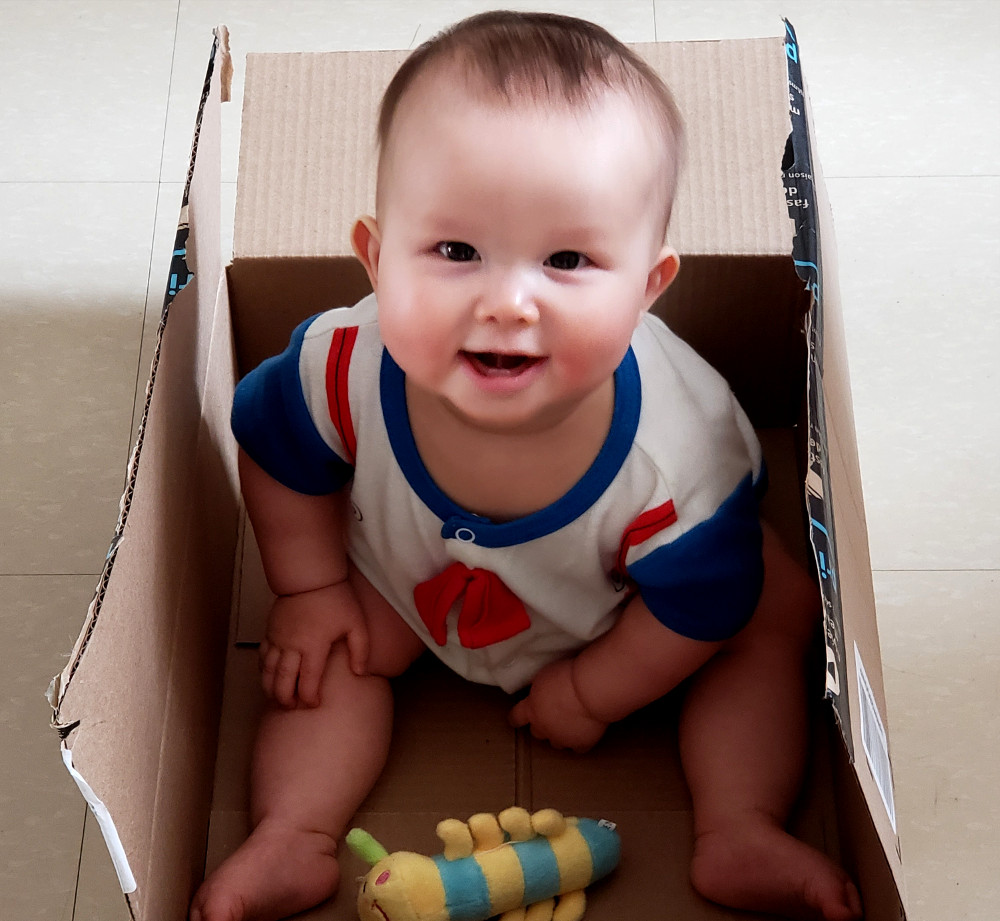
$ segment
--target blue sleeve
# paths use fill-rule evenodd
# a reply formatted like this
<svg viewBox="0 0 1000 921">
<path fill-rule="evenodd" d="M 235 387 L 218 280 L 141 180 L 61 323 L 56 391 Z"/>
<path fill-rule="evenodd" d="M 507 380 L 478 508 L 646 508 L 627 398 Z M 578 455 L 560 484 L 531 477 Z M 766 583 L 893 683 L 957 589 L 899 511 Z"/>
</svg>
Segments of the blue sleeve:
<svg viewBox="0 0 1000 921">
<path fill-rule="evenodd" d="M 759 476 L 757 484 L 749 474 L 711 516 L 674 541 L 660 547 L 628 567 L 629 574 L 638 586 L 641 597 L 654 616 L 670 629 L 688 638 L 704 641 L 720 641 L 730 638 L 740 631 L 751 618 L 758 602 L 763 582 L 762 533 L 758 514 L 758 495 L 765 479 Z"/>
<path fill-rule="evenodd" d="M 232 430 L 241 447 L 267 473 L 282 484 L 298 492 L 311 495 L 324 495 L 338 490 L 350 480 L 354 469 L 333 451 L 318 432 L 307 405 L 300 378 L 299 359 L 305 333 L 312 319 L 303 323 L 293 332 L 289 346 L 282 354 L 269 358 L 243 378 L 236 388 L 231 419 Z"/>
</svg>

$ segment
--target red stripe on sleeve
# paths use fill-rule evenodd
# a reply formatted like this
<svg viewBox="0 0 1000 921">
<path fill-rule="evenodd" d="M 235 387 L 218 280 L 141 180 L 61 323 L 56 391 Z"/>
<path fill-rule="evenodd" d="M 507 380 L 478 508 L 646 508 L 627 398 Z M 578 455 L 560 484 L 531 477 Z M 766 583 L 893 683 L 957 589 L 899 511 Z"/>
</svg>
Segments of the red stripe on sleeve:
<svg viewBox="0 0 1000 921">
<path fill-rule="evenodd" d="M 667 502 L 640 515 L 624 532 L 620 546 L 617 562 L 617 571 L 624 577 L 626 573 L 626 557 L 629 549 L 646 541 L 659 532 L 675 523 L 678 517 L 672 499 Z"/>
<path fill-rule="evenodd" d="M 332 421 L 348 456 L 345 458 L 351 465 L 355 464 L 357 444 L 349 400 L 348 378 L 351 358 L 358 332 L 358 327 L 350 327 L 334 331 L 328 357 L 326 371 L 326 384 L 329 409 Z"/>
</svg>

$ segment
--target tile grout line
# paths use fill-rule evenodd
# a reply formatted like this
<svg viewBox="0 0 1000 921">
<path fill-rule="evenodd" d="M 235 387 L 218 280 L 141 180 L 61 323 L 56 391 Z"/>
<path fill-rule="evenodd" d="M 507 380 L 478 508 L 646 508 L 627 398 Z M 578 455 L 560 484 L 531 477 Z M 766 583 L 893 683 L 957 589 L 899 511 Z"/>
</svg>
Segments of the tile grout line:
<svg viewBox="0 0 1000 921">
<path fill-rule="evenodd" d="M 180 9 L 180 0 L 177 0 L 171 56 L 171 64 L 167 84 L 161 144 L 161 153 L 156 182 L 156 192 L 150 241 L 150 252 L 146 288 L 143 303 L 143 315 L 138 346 L 128 441 L 126 445 L 126 460 L 133 447 L 132 442 L 134 437 L 135 417 L 139 401 L 139 390 L 143 373 L 142 365 L 143 345 L 149 320 L 149 300 L 153 282 L 153 275 L 156 262 L 156 232 L 163 185 L 163 168 L 165 157 L 169 120 L 169 106 L 175 66 L 179 31 Z M 127 473 L 123 488 L 127 487 Z"/>
<path fill-rule="evenodd" d="M 862 180 L 866 181 L 893 180 L 979 180 L 1000 179 L 1000 173 L 992 173 L 980 174 L 911 174 L 863 175 L 839 175 L 823 174 L 824 181 L 837 180 Z"/>
<path fill-rule="evenodd" d="M 31 185 L 151 185 L 161 182 L 157 179 L 0 179 L 0 186 Z"/>
<path fill-rule="evenodd" d="M 874 568 L 870 571 L 874 574 L 879 573 L 906 573 L 915 574 L 920 573 L 931 574 L 974 573 L 989 573 L 1000 574 L 1000 567 L 925 568 Z"/>
</svg>

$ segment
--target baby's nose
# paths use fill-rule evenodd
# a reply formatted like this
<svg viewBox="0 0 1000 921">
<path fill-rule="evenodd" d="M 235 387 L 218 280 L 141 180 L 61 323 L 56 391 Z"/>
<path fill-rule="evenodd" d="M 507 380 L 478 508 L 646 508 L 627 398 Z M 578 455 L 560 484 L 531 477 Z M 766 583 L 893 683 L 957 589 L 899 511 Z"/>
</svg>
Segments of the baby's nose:
<svg viewBox="0 0 1000 921">
<path fill-rule="evenodd" d="M 538 321 L 539 315 L 534 285 L 529 273 L 521 271 L 510 271 L 486 280 L 488 288 L 478 303 L 477 316 L 480 322 L 532 324 Z"/>
</svg>

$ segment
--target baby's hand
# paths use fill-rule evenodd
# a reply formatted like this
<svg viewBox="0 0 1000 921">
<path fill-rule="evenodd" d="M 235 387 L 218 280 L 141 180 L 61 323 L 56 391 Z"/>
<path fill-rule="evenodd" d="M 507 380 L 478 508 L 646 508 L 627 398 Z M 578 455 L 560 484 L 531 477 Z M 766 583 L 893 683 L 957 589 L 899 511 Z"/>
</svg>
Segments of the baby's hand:
<svg viewBox="0 0 1000 921">
<path fill-rule="evenodd" d="M 572 679 L 572 660 L 559 660 L 544 667 L 535 677 L 528 696 L 513 708 L 510 715 L 510 722 L 514 727 L 529 726 L 532 736 L 549 741 L 557 749 L 568 748 L 581 753 L 593 747 L 603 735 L 608 724 L 595 718 L 587 712 L 579 698 Z"/>
<path fill-rule="evenodd" d="M 346 581 L 307 592 L 278 597 L 271 610 L 266 637 L 260 648 L 260 660 L 264 693 L 283 707 L 292 708 L 301 705 L 314 708 L 320 704 L 320 686 L 327 661 L 335 644 L 342 640 L 346 641 L 351 669 L 356 675 L 366 674 L 369 644 L 366 622 L 352 586 Z"/>
</svg>

